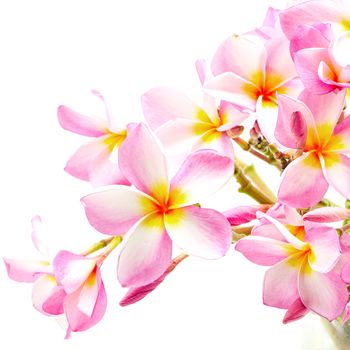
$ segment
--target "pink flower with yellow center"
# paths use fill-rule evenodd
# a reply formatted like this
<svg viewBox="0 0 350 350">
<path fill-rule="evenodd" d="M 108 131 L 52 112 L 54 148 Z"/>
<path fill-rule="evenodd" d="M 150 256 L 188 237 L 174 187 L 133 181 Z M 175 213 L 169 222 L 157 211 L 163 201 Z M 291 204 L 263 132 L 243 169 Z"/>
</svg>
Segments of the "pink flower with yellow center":
<svg viewBox="0 0 350 350">
<path fill-rule="evenodd" d="M 239 240 L 235 248 L 247 258 L 254 263 L 265 266 L 273 266 L 265 273 L 263 299 L 265 305 L 281 308 L 287 310 L 284 322 L 289 322 L 301 317 L 310 310 L 332 321 L 344 311 L 348 298 L 348 292 L 345 284 L 337 273 L 333 270 L 341 254 L 338 234 L 334 228 L 329 227 L 305 221 L 305 225 L 301 219 L 299 223 L 293 222 L 293 225 L 283 224 L 279 221 L 265 214 L 259 214 L 260 225 L 253 227 L 252 236 Z"/>
<path fill-rule="evenodd" d="M 213 59 L 211 68 L 215 77 L 208 80 L 204 86 L 208 93 L 223 100 L 228 101 L 256 113 L 259 126 L 264 136 L 272 142 L 275 141 L 273 133 L 277 118 L 277 94 L 287 94 L 291 96 L 296 96 L 302 91 L 302 86 L 295 69 L 293 61 L 289 53 L 289 41 L 280 34 L 261 42 L 252 41 L 249 37 L 234 35 L 228 38 L 218 49 Z"/>
<path fill-rule="evenodd" d="M 110 189 L 88 195 L 82 199 L 89 223 L 100 232 L 112 235 L 126 234 L 126 242 L 120 254 L 118 264 L 118 278 L 123 286 L 142 286 L 152 282 L 162 275 L 171 263 L 172 251 L 172 241 L 181 248 L 190 254 L 210 259 L 220 258 L 227 252 L 231 243 L 231 227 L 225 217 L 216 210 L 201 208 L 196 205 L 200 199 L 216 191 L 233 176 L 233 164 L 231 159 L 219 155 L 212 151 L 203 150 L 192 154 L 187 158 L 173 179 L 169 181 L 166 160 L 155 138 L 144 124 L 139 124 L 132 129 L 120 149 L 119 156 L 121 170 L 128 180 L 135 186 L 137 190 L 124 186 L 116 186 Z"/>
<path fill-rule="evenodd" d="M 305 90 L 300 96 L 299 101 L 283 95 L 279 96 L 279 108 L 278 121 L 275 133 L 276 138 L 284 147 L 296 149 L 303 154 L 287 166 L 283 174 L 278 194 L 279 201 L 297 208 L 305 208 L 315 205 L 324 195 L 330 185 L 345 197 L 350 198 L 350 159 L 347 155 L 350 151 L 350 118 L 340 119 L 344 106 L 346 90 L 336 93 L 332 92 L 324 95 L 313 95 Z"/>
<path fill-rule="evenodd" d="M 85 181 L 90 181 L 93 186 L 100 186 L 112 184 L 122 184 L 127 185 L 129 184 L 119 169 L 117 151 L 127 135 L 127 130 L 119 127 L 106 108 L 106 113 L 109 121 L 95 117 L 83 115 L 63 105 L 58 108 L 58 120 L 63 129 L 82 135 L 95 138 L 95 139 L 80 147 L 68 161 L 65 170 L 71 175 Z M 100 98 L 104 103 L 104 99 L 99 92 L 93 90 L 93 94 Z"/>
</svg>

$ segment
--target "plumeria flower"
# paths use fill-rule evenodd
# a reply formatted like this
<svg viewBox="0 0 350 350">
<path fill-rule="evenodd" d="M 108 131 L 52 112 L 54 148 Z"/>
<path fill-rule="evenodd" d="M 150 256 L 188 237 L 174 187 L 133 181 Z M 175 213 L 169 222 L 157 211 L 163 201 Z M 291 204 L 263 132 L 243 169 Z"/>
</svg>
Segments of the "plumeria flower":
<svg viewBox="0 0 350 350">
<path fill-rule="evenodd" d="M 306 89 L 315 94 L 324 94 L 336 90 L 350 87 L 350 69 L 348 65 L 344 67 L 338 63 L 334 54 L 332 44 L 333 38 L 330 25 L 324 24 L 300 27 L 296 35 L 291 41 L 291 48 L 297 70 L 302 81 Z"/>
<path fill-rule="evenodd" d="M 217 51 L 213 59 L 211 68 L 215 77 L 207 81 L 204 86 L 206 91 L 210 94 L 223 100 L 231 102 L 256 113 L 257 120 L 260 128 L 264 136 L 271 142 L 276 142 L 273 133 L 277 118 L 277 94 L 287 94 L 295 97 L 302 91 L 302 85 L 299 79 L 292 59 L 288 49 L 289 43 L 283 35 L 274 36 L 263 43 L 258 43 L 251 40 L 244 36 L 233 35 L 224 41 Z"/>
<path fill-rule="evenodd" d="M 78 149 L 68 161 L 65 170 L 71 175 L 85 181 L 90 181 L 93 186 L 100 186 L 112 184 L 120 184 L 129 185 L 129 183 L 120 171 L 118 163 L 117 151 L 127 135 L 127 130 L 116 125 L 115 121 L 106 108 L 107 120 L 101 119 L 96 117 L 83 115 L 61 104 L 58 109 L 58 120 L 63 129 L 82 135 L 95 138 L 86 144 L 85 144 Z M 98 91 L 93 91 L 93 94 L 100 98 L 104 102 L 102 95 Z"/>
<path fill-rule="evenodd" d="M 202 150 L 192 154 L 187 158 L 173 179 L 169 180 L 166 160 L 156 139 L 145 125 L 141 123 L 133 128 L 119 150 L 120 168 L 127 178 L 137 189 L 121 186 L 90 194 L 82 199 L 88 220 L 92 226 L 102 233 L 113 235 L 127 234 L 126 242 L 119 256 L 118 265 L 118 279 L 123 286 L 139 287 L 152 282 L 162 275 L 171 263 L 172 247 L 172 240 L 187 253 L 209 259 L 215 259 L 224 256 L 231 244 L 231 227 L 225 217 L 215 210 L 201 208 L 196 205 L 200 199 L 216 191 L 229 180 L 233 173 L 233 164 L 231 160 L 212 151 Z"/>
<path fill-rule="evenodd" d="M 37 216 L 32 219 L 32 225 L 33 229 L 32 234 L 32 240 L 34 245 L 43 258 L 36 260 L 20 260 L 5 258 L 4 259 L 8 275 L 12 280 L 19 282 L 33 283 L 32 297 L 33 305 L 37 310 L 45 315 L 59 315 L 63 313 L 63 307 L 62 305 L 65 293 L 62 287 L 58 285 L 54 274 L 54 270 L 49 258 L 47 249 L 40 239 L 40 232 L 42 232 L 42 225 L 40 216 Z"/>
<path fill-rule="evenodd" d="M 348 179 L 350 175 L 349 143 L 350 119 L 346 118 L 339 122 L 344 107 L 345 97 L 344 90 L 337 93 L 332 92 L 324 95 L 314 95 L 306 91 L 302 93 L 298 100 L 283 95 L 279 96 L 279 112 L 275 135 L 277 140 L 286 147 L 298 150 L 302 155 L 288 165 L 283 174 L 278 194 L 279 201 L 297 208 L 311 207 L 321 200 L 330 185 L 347 198 L 350 198 L 350 183 Z"/>
<path fill-rule="evenodd" d="M 245 255 L 250 261 L 263 266 L 273 266 L 265 273 L 263 299 L 265 305 L 271 306 L 288 310 L 283 322 L 287 322 L 300 318 L 309 310 L 313 311 L 331 321 L 337 317 L 343 312 L 348 300 L 348 292 L 345 284 L 337 273 L 333 269 L 341 255 L 338 234 L 334 228 L 308 222 L 303 225 L 297 226 L 285 224 L 265 214 L 259 214 L 261 224 L 253 229 L 252 236 L 241 239 L 236 245 L 236 249 Z"/>
<path fill-rule="evenodd" d="M 91 258 L 65 251 L 60 251 L 56 256 L 53 262 L 55 277 L 58 283 L 63 289 L 66 294 L 62 304 L 68 322 L 67 337 L 73 332 L 83 331 L 93 326 L 101 320 L 105 312 L 107 304 L 107 298 L 103 282 L 101 278 L 100 266 L 101 262 L 99 257 Z"/>
<path fill-rule="evenodd" d="M 164 87 L 158 87 L 150 90 L 142 96 L 142 104 L 145 117 L 152 129 L 156 131 L 157 136 L 169 153 L 173 151 L 178 152 L 179 146 L 183 144 L 192 151 L 200 149 L 213 149 L 217 151 L 222 155 L 233 158 L 234 153 L 231 138 L 227 135 L 227 131 L 243 122 L 249 115 L 241 111 L 232 104 L 223 101 L 217 106 L 215 99 L 208 95 L 204 95 L 204 99 L 203 108 L 198 106 L 182 92 L 176 89 Z M 207 80 L 207 73 L 204 61 L 197 61 L 197 68 L 202 84 Z"/>
</svg>

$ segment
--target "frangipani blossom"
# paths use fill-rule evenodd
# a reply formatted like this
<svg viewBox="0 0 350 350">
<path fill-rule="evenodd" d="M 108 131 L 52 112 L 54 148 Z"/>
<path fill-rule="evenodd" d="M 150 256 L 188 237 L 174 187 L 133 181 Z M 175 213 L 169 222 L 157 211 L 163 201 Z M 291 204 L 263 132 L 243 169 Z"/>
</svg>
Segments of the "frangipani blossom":
<svg viewBox="0 0 350 350">
<path fill-rule="evenodd" d="M 109 121 L 95 117 L 83 115 L 61 104 L 58 109 L 58 120 L 63 129 L 82 135 L 95 138 L 94 140 L 80 147 L 68 161 L 64 170 L 73 176 L 86 181 L 90 181 L 93 186 L 100 186 L 112 184 L 119 184 L 130 185 L 120 171 L 118 163 L 117 151 L 127 135 L 127 130 L 116 126 L 115 123 L 106 106 L 106 113 Z M 104 102 L 102 95 L 96 91 L 92 92 Z"/>
<path fill-rule="evenodd" d="M 338 235 L 334 228 L 309 223 L 302 226 L 286 225 L 265 214 L 260 214 L 261 225 L 254 229 L 251 236 L 240 240 L 235 247 L 251 261 L 262 266 L 273 266 L 265 273 L 263 299 L 265 305 L 276 307 L 288 310 L 285 318 L 285 322 L 300 318 L 306 313 L 308 309 L 332 321 L 342 313 L 348 300 L 348 292 L 345 284 L 337 273 L 332 270 L 336 264 L 341 254 Z"/>
<path fill-rule="evenodd" d="M 217 151 L 222 155 L 229 157 L 233 159 L 234 152 L 231 139 L 227 134 L 227 131 L 243 122 L 249 115 L 241 111 L 233 105 L 227 102 L 222 101 L 217 108 L 215 99 L 207 95 L 204 96 L 204 108 L 198 106 L 183 93 L 176 89 L 164 87 L 158 87 L 150 90 L 142 96 L 142 103 L 144 115 L 151 128 L 156 131 L 157 136 L 167 150 L 178 152 L 179 145 L 184 144 L 193 151 L 200 149 L 213 149 Z M 198 61 L 197 65 L 198 73 L 203 84 L 206 80 L 205 63 Z"/>
<path fill-rule="evenodd" d="M 339 122 L 344 106 L 346 92 L 344 90 L 337 93 L 332 92 L 324 95 L 313 95 L 306 91 L 302 93 L 298 100 L 283 95 L 279 96 L 279 112 L 275 135 L 277 140 L 286 147 L 299 150 L 303 154 L 288 165 L 283 174 L 278 194 L 279 201 L 297 208 L 306 208 L 314 205 L 321 200 L 330 185 L 345 197 L 350 198 L 350 183 L 348 179 L 350 175 L 349 141 L 350 119 L 346 118 Z"/>
<path fill-rule="evenodd" d="M 169 181 L 166 160 L 155 138 L 143 123 L 134 127 L 120 148 L 119 155 L 120 167 L 127 178 L 139 191 L 124 186 L 120 186 L 88 195 L 82 199 L 88 220 L 92 226 L 102 233 L 116 235 L 127 233 L 126 242 L 119 256 L 118 267 L 118 278 L 122 285 L 136 287 L 151 283 L 163 274 L 171 262 L 172 241 L 188 253 L 208 259 L 215 259 L 224 256 L 231 244 L 231 228 L 225 217 L 215 210 L 201 208 L 195 205 L 202 198 L 216 191 L 227 182 L 233 173 L 233 163 L 229 158 L 221 156 L 212 151 L 203 150 L 192 154 L 185 161 L 173 179 Z"/>
<path fill-rule="evenodd" d="M 204 86 L 206 91 L 210 94 L 223 100 L 231 102 L 256 113 L 259 126 L 264 136 L 271 142 L 275 141 L 273 133 L 277 118 L 277 94 L 287 94 L 295 97 L 302 91 L 302 85 L 295 70 L 294 63 L 289 53 L 288 47 L 289 43 L 284 36 L 280 35 L 271 38 L 263 43 L 254 42 L 244 36 L 233 35 L 226 40 L 218 49 L 212 61 L 212 70 L 215 77 L 207 81 Z"/>
<path fill-rule="evenodd" d="M 350 70 L 349 66 L 343 66 L 338 63 L 334 54 L 332 44 L 333 36 L 330 25 L 324 24 L 300 27 L 297 33 L 291 40 L 291 49 L 297 70 L 302 81 L 306 89 L 315 94 L 324 94 L 336 90 L 350 87 Z"/>
<path fill-rule="evenodd" d="M 67 336 L 72 332 L 83 331 L 93 326 L 101 320 L 105 312 L 107 304 L 107 298 L 99 267 L 100 263 L 99 257 L 93 258 L 89 258 L 66 251 L 61 251 L 56 256 L 53 262 L 56 280 L 63 288 L 66 294 L 62 304 L 68 323 Z"/>
</svg>

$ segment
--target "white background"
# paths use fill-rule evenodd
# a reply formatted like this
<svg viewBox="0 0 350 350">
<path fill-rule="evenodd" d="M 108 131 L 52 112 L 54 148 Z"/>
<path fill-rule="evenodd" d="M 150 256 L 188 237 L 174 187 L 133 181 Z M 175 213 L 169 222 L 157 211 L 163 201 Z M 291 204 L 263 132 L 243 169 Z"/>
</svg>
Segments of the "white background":
<svg viewBox="0 0 350 350">
<path fill-rule="evenodd" d="M 85 139 L 60 129 L 56 116 L 57 106 L 63 103 L 81 112 L 103 114 L 103 110 L 97 99 L 90 95 L 89 89 L 98 89 L 106 96 L 115 116 L 123 122 L 143 120 L 139 101 L 141 94 L 153 86 L 166 85 L 181 88 L 193 97 L 201 96 L 194 66 L 195 59 L 204 58 L 209 60 L 219 44 L 229 35 L 248 31 L 261 24 L 268 5 L 283 7 L 286 1 L 241 0 L 185 1 L 156 0 L 102 1 L 0 1 L 0 114 L 1 126 L 0 149 L 0 202 L 1 206 L 0 255 L 15 258 L 39 257 L 30 244 L 31 216 L 41 214 L 47 229 L 47 239 L 53 254 L 61 248 L 79 252 L 103 237 L 89 226 L 79 201 L 80 197 L 92 191 L 90 185 L 74 179 L 63 171 L 66 160 Z M 264 269 L 249 262 L 232 250 L 226 258 L 213 262 L 191 258 L 182 263 L 157 290 L 141 302 L 126 308 L 119 307 L 118 303 L 125 292 L 117 283 L 115 268 L 115 255 L 110 257 L 103 270 L 109 300 L 108 309 L 104 318 L 98 325 L 86 332 L 73 334 L 72 339 L 64 342 L 64 332 L 55 321 L 36 312 L 31 305 L 31 285 L 14 283 L 7 278 L 4 266 L 0 266 L 0 349 L 91 349 L 95 348 L 132 350 L 137 349 L 223 349 L 301 349 L 302 334 L 309 326 L 307 320 L 285 326 L 281 323 L 284 311 L 263 307 L 261 298 Z M 234 193 L 236 186 L 233 182 L 207 204 L 220 210 L 244 203 L 251 203 L 250 199 Z M 276 189 L 278 178 L 272 169 L 273 174 L 262 172 Z M 260 171 L 265 167 L 258 163 Z"/>
</svg>

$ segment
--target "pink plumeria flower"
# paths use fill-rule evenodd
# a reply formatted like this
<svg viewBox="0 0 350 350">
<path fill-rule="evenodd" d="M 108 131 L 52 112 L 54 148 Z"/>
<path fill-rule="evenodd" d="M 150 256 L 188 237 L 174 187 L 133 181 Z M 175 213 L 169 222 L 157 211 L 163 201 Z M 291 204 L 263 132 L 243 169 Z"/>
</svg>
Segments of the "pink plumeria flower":
<svg viewBox="0 0 350 350">
<path fill-rule="evenodd" d="M 260 214 L 261 225 L 254 229 L 251 236 L 240 240 L 235 247 L 251 261 L 262 266 L 273 266 L 265 273 L 263 299 L 265 305 L 271 306 L 288 310 L 284 321 L 287 322 L 302 317 L 309 309 L 331 321 L 337 317 L 343 312 L 348 300 L 348 292 L 345 284 L 337 273 L 332 271 L 341 254 L 339 240 L 336 230 L 330 227 L 308 223 L 302 226 L 287 225 L 265 214 Z"/>
<path fill-rule="evenodd" d="M 218 107 L 214 98 L 207 95 L 204 96 L 203 108 L 197 105 L 183 93 L 176 89 L 164 87 L 158 87 L 150 90 L 142 96 L 142 104 L 145 117 L 152 129 L 156 131 L 157 136 L 168 152 L 172 153 L 172 151 L 178 152 L 180 145 L 184 144 L 187 150 L 186 154 L 199 149 L 213 149 L 217 151 L 222 155 L 229 157 L 233 159 L 234 153 L 232 142 L 229 136 L 227 135 L 227 131 L 243 122 L 249 115 L 241 111 L 232 104 L 222 101 Z M 197 61 L 197 69 L 202 83 L 206 82 L 207 76 L 205 65 L 204 61 Z"/>
<path fill-rule="evenodd" d="M 109 121 L 95 117 L 82 115 L 63 105 L 58 108 L 58 119 L 63 129 L 82 135 L 95 138 L 94 140 L 80 147 L 68 161 L 65 170 L 71 175 L 82 180 L 90 181 L 93 186 L 100 186 L 112 184 L 120 184 L 129 185 L 129 183 L 120 171 L 118 163 L 117 151 L 127 135 L 127 130 L 116 126 L 114 120 L 106 107 L 106 113 Z M 92 92 L 104 102 L 102 95 L 96 91 Z"/>
<path fill-rule="evenodd" d="M 67 337 L 73 332 L 83 331 L 89 329 L 101 320 L 105 312 L 107 304 L 107 298 L 103 282 L 101 278 L 100 266 L 101 262 L 99 257 L 91 258 L 65 251 L 61 251 L 56 256 L 53 262 L 56 280 L 66 293 L 62 305 L 68 322 Z"/>
<path fill-rule="evenodd" d="M 127 178 L 139 191 L 123 186 L 115 186 L 114 188 L 88 195 L 82 199 L 90 224 L 102 233 L 113 235 L 127 234 L 126 242 L 119 256 L 118 267 L 118 279 L 123 286 L 142 286 L 152 282 L 162 275 L 171 262 L 172 241 L 189 254 L 210 259 L 220 258 L 227 252 L 231 243 L 231 227 L 225 217 L 215 210 L 201 208 L 195 205 L 202 198 L 216 191 L 229 180 L 233 173 L 233 164 L 231 159 L 219 155 L 212 151 L 202 150 L 192 154 L 187 158 L 173 179 L 169 182 L 167 162 L 156 139 L 143 123 L 134 127 L 120 148 L 119 155 L 120 167 Z"/>
<path fill-rule="evenodd" d="M 255 42 L 244 36 L 233 35 L 224 41 L 217 51 L 213 59 L 211 68 L 215 77 L 207 81 L 205 85 L 205 91 L 214 96 L 227 101 L 231 102 L 256 113 L 257 120 L 260 128 L 264 136 L 271 142 L 276 142 L 273 133 L 277 118 L 277 94 L 287 94 L 291 96 L 296 96 L 302 91 L 302 85 L 295 69 L 294 63 L 289 53 L 289 43 L 283 35 L 274 36 L 262 43 Z"/>
<path fill-rule="evenodd" d="M 65 293 L 62 287 L 58 285 L 54 275 L 54 270 L 52 265 L 48 256 L 48 250 L 40 238 L 40 231 L 42 231 L 41 217 L 37 216 L 32 219 L 33 232 L 32 230 L 32 240 L 37 250 L 44 258 L 39 260 L 20 260 L 4 258 L 5 263 L 8 275 L 12 280 L 19 282 L 33 283 L 32 297 L 33 305 L 37 310 L 45 315 L 59 315 L 63 313 L 62 303 L 65 296 Z"/>
<path fill-rule="evenodd" d="M 297 70 L 302 81 L 306 89 L 315 94 L 324 94 L 336 90 L 350 87 L 350 66 L 343 67 L 340 63 L 338 63 L 333 51 L 332 42 L 333 38 L 330 25 L 324 24 L 300 27 L 296 35 L 291 41 L 291 48 Z"/>
<path fill-rule="evenodd" d="M 275 135 L 277 140 L 285 147 L 298 150 L 302 155 L 288 165 L 283 174 L 278 194 L 279 201 L 297 208 L 306 208 L 315 205 L 324 195 L 330 185 L 345 197 L 350 198 L 350 183 L 348 179 L 350 175 L 350 160 L 348 156 L 350 149 L 349 139 L 350 127 L 350 119 L 346 117 L 343 121 L 339 121 L 344 107 L 345 97 L 345 90 L 322 95 L 314 95 L 306 91 L 301 94 L 298 100 L 283 95 L 279 96 L 279 112 Z"/>
</svg>

